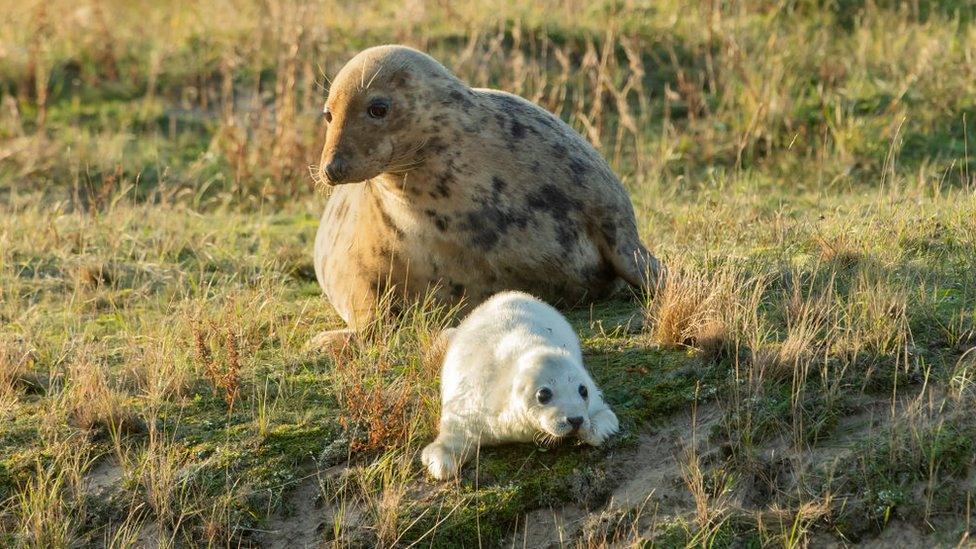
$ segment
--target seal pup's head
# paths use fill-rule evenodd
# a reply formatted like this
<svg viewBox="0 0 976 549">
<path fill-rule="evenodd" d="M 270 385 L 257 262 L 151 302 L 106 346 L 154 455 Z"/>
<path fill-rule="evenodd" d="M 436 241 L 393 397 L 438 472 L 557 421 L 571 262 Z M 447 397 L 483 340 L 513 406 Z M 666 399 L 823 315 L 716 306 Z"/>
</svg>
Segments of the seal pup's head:
<svg viewBox="0 0 976 549">
<path fill-rule="evenodd" d="M 519 370 L 513 388 L 512 398 L 531 426 L 553 441 L 573 435 L 583 435 L 591 429 L 590 407 L 591 399 L 598 397 L 598 389 L 583 367 L 570 353 L 560 350 L 547 350 L 527 354 L 519 359 Z"/>
<path fill-rule="evenodd" d="M 323 113 L 328 126 L 326 142 L 322 152 L 319 175 L 331 185 L 365 181 L 383 173 L 405 173 L 423 161 L 417 156 L 429 139 L 433 115 L 453 92 L 455 96 L 467 94 L 468 88 L 441 64 L 426 54 L 404 46 L 389 45 L 369 48 L 356 55 L 342 68 L 331 83 L 328 97 Z"/>
</svg>

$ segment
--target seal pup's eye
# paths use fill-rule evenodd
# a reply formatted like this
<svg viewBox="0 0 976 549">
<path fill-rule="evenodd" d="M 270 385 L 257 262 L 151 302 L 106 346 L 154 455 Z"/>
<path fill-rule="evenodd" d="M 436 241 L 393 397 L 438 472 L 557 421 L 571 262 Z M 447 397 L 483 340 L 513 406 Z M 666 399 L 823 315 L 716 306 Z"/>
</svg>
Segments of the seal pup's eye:
<svg viewBox="0 0 976 549">
<path fill-rule="evenodd" d="M 588 391 L 585 385 L 580 385 L 578 391 L 580 395 L 583 399 L 587 399 L 588 397 Z"/>
<path fill-rule="evenodd" d="M 549 402 L 552 398 L 552 392 L 549 388 L 545 388 L 545 387 L 538 390 L 536 394 L 537 401 L 541 404 L 545 404 Z"/>
<path fill-rule="evenodd" d="M 378 119 L 384 117 L 388 114 L 390 106 L 389 101 L 381 99 L 377 99 L 372 101 L 371 101 L 367 108 L 367 113 L 370 117 Z"/>
<path fill-rule="evenodd" d="M 332 121 L 332 114 L 330 109 L 326 108 L 325 108 L 323 112 L 323 116 L 327 123 L 331 123 Z"/>
</svg>

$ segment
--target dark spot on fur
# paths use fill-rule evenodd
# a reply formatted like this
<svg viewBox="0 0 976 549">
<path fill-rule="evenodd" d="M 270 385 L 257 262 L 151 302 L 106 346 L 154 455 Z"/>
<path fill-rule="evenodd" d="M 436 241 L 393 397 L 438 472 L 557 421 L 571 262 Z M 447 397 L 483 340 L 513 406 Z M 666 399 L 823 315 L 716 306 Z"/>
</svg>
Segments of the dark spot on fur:
<svg viewBox="0 0 976 549">
<path fill-rule="evenodd" d="M 581 185 L 585 183 L 585 176 L 588 170 L 588 166 L 577 157 L 572 157 L 569 162 L 570 174 L 574 184 Z"/>
<path fill-rule="evenodd" d="M 410 87 L 412 79 L 409 71 L 405 70 L 402 70 L 395 72 L 391 79 L 392 84 L 397 87 Z"/>
<path fill-rule="evenodd" d="M 454 176 L 451 171 L 447 171 L 438 175 L 434 190 L 430 192 L 431 197 L 438 198 L 436 197 L 447 198 L 451 197 L 451 185 L 455 180 Z"/>
<path fill-rule="evenodd" d="M 568 252 L 578 246 L 579 240 L 579 234 L 574 227 L 563 223 L 556 226 L 557 240 L 563 249 Z"/>
<path fill-rule="evenodd" d="M 396 225 L 395 221 L 390 217 L 386 210 L 379 206 L 378 210 L 379 210 L 381 219 L 384 225 L 394 233 L 397 239 L 401 239 L 404 237 L 404 233 L 402 229 Z"/>
<path fill-rule="evenodd" d="M 492 185 L 493 193 L 498 194 L 502 193 L 506 189 L 507 183 L 503 180 L 497 176 L 492 176 Z"/>
<path fill-rule="evenodd" d="M 486 207 L 481 210 L 468 212 L 465 216 L 461 227 L 472 233 L 471 239 L 471 243 L 478 248 L 484 250 L 489 250 L 496 245 L 500 237 L 497 230 L 498 226 L 506 223 L 505 218 L 498 214 L 498 212 L 487 211 Z"/>
<path fill-rule="evenodd" d="M 558 187 L 552 184 L 545 184 L 533 192 L 527 195 L 527 203 L 533 210 L 542 210 L 560 218 L 564 218 L 571 212 L 582 210 L 582 203 L 578 200 L 571 197 Z"/>
<path fill-rule="evenodd" d="M 570 251 L 576 246 L 579 240 L 579 232 L 576 226 L 575 216 L 570 215 L 582 210 L 582 203 L 577 199 L 571 197 L 555 185 L 547 184 L 526 196 L 526 204 L 533 210 L 546 212 L 551 216 L 555 224 L 557 239 L 565 251 Z"/>
<path fill-rule="evenodd" d="M 451 280 L 448 281 L 450 293 L 453 298 L 458 299 L 462 297 L 464 293 L 465 289 L 464 285 Z"/>
<path fill-rule="evenodd" d="M 459 90 L 455 89 L 450 91 L 449 94 L 450 99 L 459 105 L 467 113 L 475 104 L 468 98 L 466 94 Z"/>
<path fill-rule="evenodd" d="M 506 95 L 498 94 L 493 94 L 489 96 L 500 110 L 518 117 L 523 124 L 531 121 L 545 127 L 551 131 L 563 133 L 562 129 L 559 127 L 558 120 L 555 115 L 538 106 L 518 98 Z"/>
<path fill-rule="evenodd" d="M 511 136 L 516 140 L 522 139 L 526 133 L 526 126 L 520 123 L 517 119 L 513 117 L 511 123 Z"/>
<path fill-rule="evenodd" d="M 574 157 L 570 159 L 569 165 L 571 170 L 575 174 L 580 175 L 585 174 L 588 168 L 586 164 L 577 157 Z"/>
<path fill-rule="evenodd" d="M 427 209 L 423 211 L 433 222 L 438 229 L 443 232 L 447 229 L 448 225 L 448 221 L 446 216 L 442 215 L 431 209 Z"/>
<path fill-rule="evenodd" d="M 566 146 L 561 143 L 553 144 L 552 149 L 554 156 L 559 159 L 565 158 L 567 154 L 567 150 Z"/>
<path fill-rule="evenodd" d="M 478 207 L 465 213 L 459 227 L 471 233 L 470 240 L 475 247 L 486 251 L 492 249 L 503 235 L 514 228 L 525 229 L 530 221 L 530 213 L 523 211 L 516 211 L 507 205 L 506 201 L 500 198 L 507 185 L 505 181 L 497 177 L 493 177 L 491 189 L 487 195 L 480 197 L 477 201 Z"/>
<path fill-rule="evenodd" d="M 424 152 L 436 155 L 441 155 L 447 150 L 448 146 L 441 137 L 437 136 L 430 139 L 424 146 Z M 436 130 L 431 129 L 431 133 L 436 133 Z M 421 154 L 420 157 L 425 156 Z"/>
</svg>

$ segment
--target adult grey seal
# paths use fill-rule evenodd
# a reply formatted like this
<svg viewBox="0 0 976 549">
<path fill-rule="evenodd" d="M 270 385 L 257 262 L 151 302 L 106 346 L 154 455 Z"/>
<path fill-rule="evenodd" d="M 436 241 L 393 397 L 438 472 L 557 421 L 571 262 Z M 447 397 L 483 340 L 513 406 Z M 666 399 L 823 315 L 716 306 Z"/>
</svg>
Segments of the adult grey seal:
<svg viewBox="0 0 976 549">
<path fill-rule="evenodd" d="M 327 136 L 317 173 L 334 188 L 322 216 L 315 243 L 314 258 L 317 281 L 351 332 L 362 328 L 376 316 L 378 299 L 388 293 L 397 298 L 415 298 L 431 292 L 441 302 L 452 304 L 463 298 L 472 307 L 501 290 L 524 290 L 552 303 L 572 304 L 605 297 L 623 281 L 637 288 L 653 288 L 659 274 L 659 263 L 639 240 L 633 208 L 626 191 L 601 155 L 573 129 L 551 113 L 518 96 L 496 90 L 471 88 L 431 57 L 408 47 L 394 45 L 369 48 L 348 61 L 332 82 L 325 110 Z M 343 331 L 320 334 L 329 338 Z"/>
</svg>

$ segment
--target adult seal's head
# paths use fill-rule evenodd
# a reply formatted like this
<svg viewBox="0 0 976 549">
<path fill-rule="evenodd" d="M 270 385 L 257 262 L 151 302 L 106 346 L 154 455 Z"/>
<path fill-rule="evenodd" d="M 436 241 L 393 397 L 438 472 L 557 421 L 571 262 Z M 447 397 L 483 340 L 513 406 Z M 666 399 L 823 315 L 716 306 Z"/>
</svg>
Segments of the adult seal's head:
<svg viewBox="0 0 976 549">
<path fill-rule="evenodd" d="M 332 185 L 365 181 L 384 173 L 406 172 L 415 166 L 417 153 L 426 141 L 425 135 L 414 130 L 430 118 L 430 105 L 436 104 L 439 95 L 446 96 L 465 86 L 436 60 L 421 52 L 402 46 L 377 46 L 359 53 L 342 68 L 332 83 L 323 114 L 328 125 L 327 136 L 320 163 L 320 176 Z"/>
</svg>

